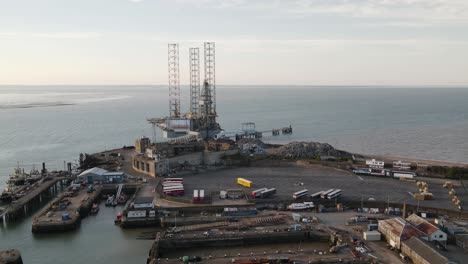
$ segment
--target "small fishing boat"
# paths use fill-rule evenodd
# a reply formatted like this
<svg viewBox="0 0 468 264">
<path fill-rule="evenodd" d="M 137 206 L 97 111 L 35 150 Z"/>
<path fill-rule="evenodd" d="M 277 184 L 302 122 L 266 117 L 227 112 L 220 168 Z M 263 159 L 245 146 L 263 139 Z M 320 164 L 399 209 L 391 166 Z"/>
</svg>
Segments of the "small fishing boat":
<svg viewBox="0 0 468 264">
<path fill-rule="evenodd" d="M 120 212 L 116 215 L 116 217 L 114 221 L 115 224 L 118 225 L 120 224 L 122 220 L 123 214 L 124 213 Z"/>
<path fill-rule="evenodd" d="M 91 209 L 89 214 L 92 215 L 96 215 L 99 211 L 100 209 L 98 204 L 94 203 Z"/>
<path fill-rule="evenodd" d="M 105 206 L 111 206 L 113 205 L 114 197 L 115 196 L 109 196 L 106 201 L 105 204 Z"/>
<path fill-rule="evenodd" d="M 127 200 L 127 196 L 125 194 L 121 194 L 121 195 L 118 200 L 118 204 L 125 204 Z"/>
</svg>

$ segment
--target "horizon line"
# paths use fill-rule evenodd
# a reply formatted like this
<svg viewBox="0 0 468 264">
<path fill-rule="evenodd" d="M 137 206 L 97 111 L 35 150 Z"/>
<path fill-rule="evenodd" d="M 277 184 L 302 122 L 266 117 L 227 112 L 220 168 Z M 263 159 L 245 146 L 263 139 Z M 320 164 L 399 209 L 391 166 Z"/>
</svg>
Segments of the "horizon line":
<svg viewBox="0 0 468 264">
<path fill-rule="evenodd" d="M 420 88 L 443 87 L 464 88 L 468 88 L 468 84 L 218 84 L 217 87 L 230 86 L 261 86 L 276 87 L 283 86 L 306 87 L 387 87 L 392 88 L 390 87 Z M 146 87 L 153 86 L 168 86 L 168 84 L 0 84 L 0 87 L 4 87 L 8 86 L 13 87 L 37 87 L 56 86 L 79 87 L 110 87 L 114 86 L 127 87 L 142 86 Z M 180 84 L 180 86 L 190 86 L 190 84 Z"/>
</svg>

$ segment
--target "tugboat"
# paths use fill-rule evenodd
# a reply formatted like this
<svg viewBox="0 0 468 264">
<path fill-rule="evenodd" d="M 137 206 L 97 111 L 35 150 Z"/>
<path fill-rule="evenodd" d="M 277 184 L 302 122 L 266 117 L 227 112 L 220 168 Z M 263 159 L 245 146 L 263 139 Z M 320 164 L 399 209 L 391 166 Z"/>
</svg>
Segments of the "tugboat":
<svg viewBox="0 0 468 264">
<path fill-rule="evenodd" d="M 89 214 L 92 215 L 96 215 L 99 211 L 100 209 L 98 204 L 94 203 L 91 209 Z"/>
<path fill-rule="evenodd" d="M 11 187 L 7 187 L 7 189 L 6 187 L 0 196 L 0 201 L 4 203 L 9 203 L 13 201 L 11 200 L 13 200 Z"/>
<path fill-rule="evenodd" d="M 106 201 L 105 206 L 111 206 L 113 205 L 114 197 L 113 195 L 112 195 L 108 197 Z"/>
</svg>

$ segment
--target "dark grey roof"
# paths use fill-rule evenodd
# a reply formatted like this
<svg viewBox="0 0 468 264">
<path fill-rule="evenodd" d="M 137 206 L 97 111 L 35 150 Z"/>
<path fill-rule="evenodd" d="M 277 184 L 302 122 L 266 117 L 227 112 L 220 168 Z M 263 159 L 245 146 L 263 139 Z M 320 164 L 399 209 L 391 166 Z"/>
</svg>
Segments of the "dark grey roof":
<svg viewBox="0 0 468 264">
<path fill-rule="evenodd" d="M 406 240 L 401 243 L 405 245 L 420 256 L 432 264 L 443 264 L 452 263 L 446 257 L 441 254 L 435 249 L 429 245 L 424 241 L 421 239 L 417 237 L 410 237 L 412 238 Z"/>
<path fill-rule="evenodd" d="M 136 197 L 134 201 L 135 204 L 143 204 L 152 203 L 154 198 L 152 197 Z"/>
</svg>

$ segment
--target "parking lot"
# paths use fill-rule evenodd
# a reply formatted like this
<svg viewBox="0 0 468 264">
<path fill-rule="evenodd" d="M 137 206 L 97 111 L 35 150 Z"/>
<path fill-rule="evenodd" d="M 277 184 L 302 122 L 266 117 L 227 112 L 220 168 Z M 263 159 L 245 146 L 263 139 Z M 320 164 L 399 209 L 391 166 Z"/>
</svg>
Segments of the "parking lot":
<svg viewBox="0 0 468 264">
<path fill-rule="evenodd" d="M 292 193 L 304 189 L 308 189 L 310 194 L 323 190 L 334 189 L 341 189 L 343 193 L 341 199 L 363 201 L 372 200 L 405 203 L 418 205 L 417 201 L 413 198 L 412 193 L 419 192 L 415 182 L 404 181 L 392 178 L 369 176 L 359 176 L 343 171 L 325 167 L 319 168 L 285 167 L 243 167 L 184 176 L 184 184 L 187 198 L 191 197 L 194 189 L 204 189 L 206 193 L 230 189 L 244 189 L 247 194 L 253 190 L 265 187 L 278 189 L 275 198 L 284 200 L 291 199 Z M 434 200 L 419 201 L 421 206 L 440 208 L 457 209 L 449 200 L 448 190 L 442 187 L 443 179 L 422 179 L 429 183 L 429 190 L 434 196 Z M 253 188 L 242 187 L 235 182 L 238 177 L 244 178 L 253 181 Z M 463 204 L 468 203 L 468 195 L 460 188 L 456 188 L 459 198 Z"/>
</svg>

